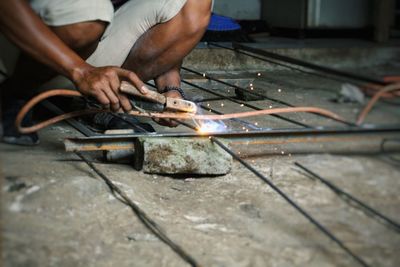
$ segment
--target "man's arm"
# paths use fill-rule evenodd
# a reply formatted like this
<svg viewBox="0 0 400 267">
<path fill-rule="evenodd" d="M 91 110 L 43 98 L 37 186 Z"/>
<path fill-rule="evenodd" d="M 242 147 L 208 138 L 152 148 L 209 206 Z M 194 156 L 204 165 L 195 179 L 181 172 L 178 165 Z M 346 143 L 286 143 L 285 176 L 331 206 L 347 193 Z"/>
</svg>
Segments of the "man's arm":
<svg viewBox="0 0 400 267">
<path fill-rule="evenodd" d="M 121 107 L 126 111 L 131 109 L 131 105 L 126 97 L 119 93 L 120 79 L 125 79 L 131 82 L 140 90 L 145 94 L 147 90 L 143 83 L 133 72 L 115 67 L 105 67 L 97 68 L 88 64 L 78 55 L 58 38 L 42 21 L 35 13 L 29 5 L 26 0 L 0 0 L 0 30 L 13 42 L 24 51 L 37 60 L 45 64 L 61 74 L 72 80 L 83 94 L 96 97 L 99 102 L 106 106 L 111 106 L 112 110 L 117 110 Z"/>
</svg>

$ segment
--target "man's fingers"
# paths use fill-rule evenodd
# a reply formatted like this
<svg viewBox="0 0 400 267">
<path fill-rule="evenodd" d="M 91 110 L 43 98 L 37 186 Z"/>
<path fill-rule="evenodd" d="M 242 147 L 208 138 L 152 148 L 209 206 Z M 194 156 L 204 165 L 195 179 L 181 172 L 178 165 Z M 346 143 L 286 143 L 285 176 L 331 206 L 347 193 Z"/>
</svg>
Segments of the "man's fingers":
<svg viewBox="0 0 400 267">
<path fill-rule="evenodd" d="M 139 78 L 136 74 L 130 71 L 122 69 L 118 69 L 117 72 L 120 77 L 123 77 L 129 81 L 143 94 L 147 94 L 149 90 L 145 85 Z"/>
<path fill-rule="evenodd" d="M 132 106 L 128 98 L 123 94 L 119 94 L 119 97 L 120 103 L 124 111 L 127 112 L 132 110 Z"/>
<path fill-rule="evenodd" d="M 110 105 L 110 102 L 108 98 L 103 92 L 104 91 L 99 91 L 95 93 L 94 96 L 97 100 L 105 109 L 109 109 Z"/>
<path fill-rule="evenodd" d="M 119 93 L 120 84 L 120 80 L 117 74 L 113 74 L 115 75 L 110 75 L 109 79 L 109 83 L 112 89 L 115 93 L 116 94 L 118 95 Z"/>
<path fill-rule="evenodd" d="M 110 85 L 116 96 L 118 97 L 120 106 L 126 112 L 132 110 L 132 107 L 129 100 L 124 94 L 120 92 L 120 80 L 117 74 L 116 74 L 111 77 L 110 78 Z"/>
<path fill-rule="evenodd" d="M 112 111 L 117 111 L 121 108 L 120 103 L 118 98 L 114 92 L 111 88 L 106 88 L 108 89 L 103 89 L 104 94 L 106 95 L 109 101 L 111 108 Z"/>
</svg>

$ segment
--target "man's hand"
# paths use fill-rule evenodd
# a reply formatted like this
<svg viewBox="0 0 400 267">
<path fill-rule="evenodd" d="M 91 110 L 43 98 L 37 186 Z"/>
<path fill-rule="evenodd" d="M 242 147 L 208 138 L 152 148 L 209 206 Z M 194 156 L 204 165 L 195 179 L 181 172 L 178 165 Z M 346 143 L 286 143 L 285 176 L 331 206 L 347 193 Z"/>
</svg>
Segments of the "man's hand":
<svg viewBox="0 0 400 267">
<path fill-rule="evenodd" d="M 85 95 L 92 96 L 96 98 L 105 108 L 109 108 L 113 111 L 120 111 L 121 107 L 125 112 L 130 111 L 132 107 L 127 96 L 120 92 L 120 86 L 122 79 L 132 83 L 142 94 L 146 94 L 148 90 L 142 81 L 137 76 L 135 73 L 116 67 L 95 67 L 88 65 L 83 68 L 80 68 L 73 76 L 73 80 L 77 86 L 79 91 Z"/>
<path fill-rule="evenodd" d="M 172 127 L 176 127 L 180 124 L 175 120 L 169 119 L 160 119 L 154 118 L 153 120 L 159 124 L 163 126 Z M 174 90 L 167 92 L 163 94 L 163 95 L 167 97 L 174 98 L 183 99 L 183 98 L 179 92 Z"/>
</svg>

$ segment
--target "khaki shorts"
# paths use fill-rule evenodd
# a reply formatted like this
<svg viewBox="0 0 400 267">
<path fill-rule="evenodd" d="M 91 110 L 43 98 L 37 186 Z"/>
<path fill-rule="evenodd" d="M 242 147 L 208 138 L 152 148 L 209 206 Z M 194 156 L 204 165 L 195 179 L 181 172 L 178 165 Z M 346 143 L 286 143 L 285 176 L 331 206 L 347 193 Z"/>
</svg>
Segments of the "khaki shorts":
<svg viewBox="0 0 400 267">
<path fill-rule="evenodd" d="M 87 62 L 95 66 L 121 66 L 124 62 L 133 46 L 140 36 L 157 24 L 166 22 L 173 18 L 181 9 L 187 0 L 131 0 L 126 3 L 117 10 L 115 12 L 110 0 L 30 0 L 31 6 L 47 25 L 54 26 L 61 26 L 81 22 L 98 20 L 108 22 L 109 24 L 99 43 L 98 47 L 94 53 L 88 58 Z"/>
</svg>

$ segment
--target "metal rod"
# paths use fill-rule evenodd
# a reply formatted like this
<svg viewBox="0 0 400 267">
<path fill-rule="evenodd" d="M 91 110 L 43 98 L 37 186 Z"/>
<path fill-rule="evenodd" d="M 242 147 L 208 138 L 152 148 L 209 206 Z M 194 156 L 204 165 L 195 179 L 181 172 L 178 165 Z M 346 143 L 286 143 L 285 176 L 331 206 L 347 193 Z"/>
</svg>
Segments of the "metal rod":
<svg viewBox="0 0 400 267">
<path fill-rule="evenodd" d="M 199 100 L 194 100 L 195 103 L 202 103 L 206 102 L 215 101 L 223 100 L 226 98 L 219 97 L 215 97 L 213 98 L 206 98 Z"/>
<path fill-rule="evenodd" d="M 200 266 L 194 258 L 181 247 L 169 238 L 167 235 L 156 222 L 151 219 L 140 207 L 136 204 L 110 179 L 82 154 L 78 152 L 74 153 L 85 162 L 109 187 L 113 194 L 118 194 L 122 198 L 122 202 L 130 207 L 132 211 L 136 214 L 139 219 L 146 227 L 149 230 L 158 238 L 164 243 L 169 246 L 172 250 L 186 262 L 192 266 L 196 267 Z"/>
<path fill-rule="evenodd" d="M 233 43 L 233 48 L 237 50 L 241 50 L 245 51 L 266 57 L 296 65 L 300 66 L 320 72 L 326 73 L 334 75 L 364 82 L 376 84 L 381 85 L 387 85 L 388 83 L 380 79 L 361 75 L 347 72 L 327 67 L 308 62 L 290 57 L 281 55 L 261 49 L 255 48 L 237 43 Z"/>
<path fill-rule="evenodd" d="M 252 109 L 257 110 L 262 110 L 262 109 L 253 105 L 247 103 L 243 101 L 239 101 L 233 98 L 213 91 L 202 87 L 192 83 L 185 80 L 182 80 L 182 82 L 191 86 L 198 89 L 214 95 L 219 96 L 238 104 L 243 105 Z M 287 118 L 280 115 L 274 114 L 270 115 L 272 116 L 300 126 L 308 128 L 313 128 L 313 127 L 303 123 L 290 119 Z"/>
<path fill-rule="evenodd" d="M 344 127 L 336 128 L 310 129 L 306 128 L 265 130 L 245 132 L 246 131 L 232 131 L 213 133 L 207 133 L 207 136 L 212 136 L 226 138 L 234 138 L 245 137 L 249 138 L 260 137 L 279 137 L 302 136 L 310 136 L 315 137 L 327 135 L 364 134 L 392 133 L 397 135 L 400 131 L 400 124 L 391 126 L 376 128 Z M 135 138 L 147 136 L 152 137 L 204 137 L 204 135 L 194 132 L 161 132 L 155 133 L 146 134 L 140 133 L 121 135 L 101 135 L 89 137 L 76 138 L 83 141 L 86 140 L 100 140 L 115 139 L 113 140 Z"/>
<path fill-rule="evenodd" d="M 334 192 L 339 195 L 347 198 L 354 202 L 360 206 L 368 212 L 378 217 L 391 227 L 393 229 L 400 233 L 400 224 L 396 222 L 364 203 L 338 187 L 334 184 L 314 172 L 301 164 L 295 161 L 295 165 L 313 177 L 317 179 L 324 184 Z"/>
<path fill-rule="evenodd" d="M 393 138 L 394 134 L 371 134 L 365 135 L 355 134 L 349 135 L 338 135 L 314 136 L 310 135 L 300 136 L 285 136 L 287 137 L 272 136 L 246 137 L 245 135 L 226 138 L 232 147 L 242 151 L 242 155 L 262 155 L 283 154 L 324 153 L 338 153 L 343 154 L 370 153 L 372 154 L 381 153 L 381 143 L 389 137 Z M 93 151 L 116 150 L 125 150 L 134 149 L 135 139 L 131 137 L 125 138 L 120 137 L 115 139 L 68 139 L 64 140 L 65 147 L 66 151 Z M 400 142 L 390 147 L 390 152 L 400 152 Z M 185 137 L 183 134 L 178 136 L 160 136 L 156 138 L 176 138 Z M 198 135 L 193 137 L 186 137 L 187 138 L 205 138 L 208 136 L 202 136 Z M 143 137 L 152 138 L 153 134 L 148 134 Z"/>
<path fill-rule="evenodd" d="M 367 267 L 369 266 L 362 258 L 358 256 L 353 252 L 340 240 L 332 233 L 320 223 L 301 207 L 282 191 L 269 179 L 258 171 L 253 167 L 237 155 L 216 138 L 211 136 L 211 140 L 232 156 L 250 171 L 267 184 L 301 214 L 311 223 L 315 226 L 324 234 L 335 243 L 349 255 L 357 262 L 362 266 Z"/>
</svg>

